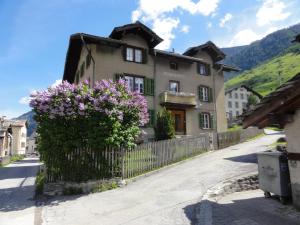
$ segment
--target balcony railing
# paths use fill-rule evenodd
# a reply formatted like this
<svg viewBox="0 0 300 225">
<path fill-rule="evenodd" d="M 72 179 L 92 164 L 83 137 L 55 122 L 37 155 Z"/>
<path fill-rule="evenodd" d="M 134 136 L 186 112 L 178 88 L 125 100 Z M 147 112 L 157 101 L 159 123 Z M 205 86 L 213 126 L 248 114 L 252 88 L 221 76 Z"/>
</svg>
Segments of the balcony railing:
<svg viewBox="0 0 300 225">
<path fill-rule="evenodd" d="M 195 94 L 192 93 L 178 92 L 165 91 L 160 94 L 160 104 L 163 105 L 174 105 L 190 107 L 194 107 L 197 105 L 196 98 Z"/>
</svg>

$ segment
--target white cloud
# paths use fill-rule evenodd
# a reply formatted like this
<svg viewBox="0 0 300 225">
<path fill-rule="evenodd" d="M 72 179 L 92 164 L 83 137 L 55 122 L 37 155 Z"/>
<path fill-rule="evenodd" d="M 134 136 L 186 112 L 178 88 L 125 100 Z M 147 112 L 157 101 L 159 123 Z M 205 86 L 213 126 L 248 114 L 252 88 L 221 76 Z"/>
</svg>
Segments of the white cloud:
<svg viewBox="0 0 300 225">
<path fill-rule="evenodd" d="M 256 14 L 257 21 L 257 25 L 260 26 L 270 25 L 272 22 L 276 21 L 280 21 L 284 20 L 290 16 L 292 14 L 289 12 L 284 12 L 284 11 L 286 8 L 287 7 L 283 1 L 277 0 L 263 0 L 263 4 L 262 5 L 259 9 Z"/>
<path fill-rule="evenodd" d="M 257 40 L 259 40 L 266 36 L 267 35 L 279 29 L 277 28 L 279 27 L 271 27 L 266 31 L 261 33 L 255 32 L 251 29 L 245 29 L 238 32 L 233 38 L 230 42 L 228 47 L 245 45 L 249 44 Z"/>
<path fill-rule="evenodd" d="M 53 88 L 57 86 L 62 83 L 62 80 L 60 79 L 56 80 L 51 86 L 51 88 Z"/>
<path fill-rule="evenodd" d="M 210 22 L 208 22 L 207 25 L 208 28 L 211 28 L 212 27 L 212 23 Z"/>
<path fill-rule="evenodd" d="M 181 28 L 181 32 L 184 33 L 188 33 L 189 32 L 189 28 L 191 28 L 187 25 L 183 25 Z"/>
<path fill-rule="evenodd" d="M 19 101 L 20 104 L 24 105 L 28 105 L 31 99 L 29 96 L 26 96 L 22 97 Z"/>
<path fill-rule="evenodd" d="M 197 14 L 205 16 L 209 16 L 215 12 L 218 6 L 220 0 L 200 0 L 195 3 L 194 1 L 190 0 L 150 0 L 139 0 L 138 8 L 132 12 L 131 18 L 133 22 L 139 20 L 150 23 L 153 27 L 153 30 L 160 36 L 164 39 L 164 42 L 159 45 L 157 48 L 166 49 L 170 48 L 172 40 L 175 38 L 174 32 L 179 26 L 180 21 L 177 17 L 170 15 L 176 10 L 181 13 L 184 11 L 192 15 Z M 188 32 L 188 28 L 186 25 L 181 28 L 182 33 Z"/>
<path fill-rule="evenodd" d="M 224 27 L 226 23 L 230 21 L 230 19 L 231 21 L 233 17 L 232 14 L 228 13 L 226 13 L 226 14 L 220 21 L 219 25 L 220 27 Z"/>
</svg>

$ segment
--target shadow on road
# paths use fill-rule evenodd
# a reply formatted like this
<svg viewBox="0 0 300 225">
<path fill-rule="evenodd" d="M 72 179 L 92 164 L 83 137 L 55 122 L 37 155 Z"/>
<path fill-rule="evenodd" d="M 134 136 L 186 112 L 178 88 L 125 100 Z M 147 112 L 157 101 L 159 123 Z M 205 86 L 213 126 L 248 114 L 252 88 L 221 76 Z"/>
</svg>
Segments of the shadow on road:
<svg viewBox="0 0 300 225">
<path fill-rule="evenodd" d="M 257 154 L 255 153 L 251 154 L 245 155 L 236 156 L 236 157 L 225 158 L 223 159 L 229 160 L 235 162 L 250 163 L 256 163 L 257 165 Z"/>
<path fill-rule="evenodd" d="M 230 201 L 226 201 L 226 203 L 220 203 L 206 200 L 205 204 L 211 207 L 203 207 L 204 211 L 201 215 L 207 217 L 209 222 L 212 218 L 212 225 L 227 225 L 231 224 L 252 225 L 258 224 L 271 225 L 281 225 L 285 224 L 292 225 L 300 225 L 300 212 L 297 212 L 291 205 L 285 206 L 280 203 L 279 200 L 274 197 L 267 199 L 263 197 L 253 197 L 253 198 L 234 200 Z M 199 218 L 200 211 L 200 202 L 192 205 L 187 206 L 183 209 L 187 217 L 192 225 L 199 224 L 196 214 Z M 204 200 L 203 202 L 201 204 L 204 204 Z"/>
<path fill-rule="evenodd" d="M 39 159 L 25 159 L 18 162 L 13 163 L 7 167 L 0 168 L 0 212 L 6 212 L 22 210 L 31 207 L 35 205 L 34 195 L 35 191 L 34 180 L 39 168 Z"/>
</svg>

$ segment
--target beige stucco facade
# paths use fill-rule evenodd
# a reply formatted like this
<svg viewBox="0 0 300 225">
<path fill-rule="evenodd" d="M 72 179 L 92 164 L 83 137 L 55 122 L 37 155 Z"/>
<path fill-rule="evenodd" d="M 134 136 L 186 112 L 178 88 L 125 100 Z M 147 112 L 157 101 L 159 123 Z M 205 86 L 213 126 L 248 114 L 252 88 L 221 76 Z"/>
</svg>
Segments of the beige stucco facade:
<svg viewBox="0 0 300 225">
<path fill-rule="evenodd" d="M 124 45 L 116 46 L 110 46 L 106 44 L 94 43 L 89 43 L 81 48 L 80 56 L 78 61 L 76 73 L 80 72 L 81 66 L 85 61 L 89 50 L 95 62 L 94 68 L 92 63 L 87 69 L 86 67 L 83 74 L 78 81 L 88 80 L 92 83 L 104 79 L 114 79 L 114 74 L 128 74 L 145 78 L 150 78 L 154 80 L 154 96 L 144 95 L 148 103 L 148 109 L 158 112 L 164 106 L 171 109 L 176 109 L 184 111 L 185 115 L 185 135 L 197 135 L 204 132 L 222 132 L 227 130 L 227 123 L 225 109 L 225 100 L 223 71 L 214 68 L 215 60 L 205 51 L 200 51 L 189 60 L 180 58 L 181 54 L 175 54 L 170 57 L 160 54 L 156 54 L 155 50 L 149 47 L 149 43 L 141 36 L 137 34 L 129 33 L 122 36 L 119 41 L 126 45 L 145 49 L 147 53 L 147 61 L 144 63 L 131 62 L 124 60 L 123 51 Z M 196 104 L 191 104 L 188 108 L 182 104 L 173 104 L 172 106 L 163 104 L 161 96 L 164 92 L 169 91 L 169 81 L 179 81 L 180 92 L 196 96 L 190 101 L 195 101 Z M 212 114 L 214 121 L 214 126 L 208 129 L 202 129 L 199 125 L 199 113 L 202 112 Z M 213 93 L 213 100 L 209 102 L 200 102 L 198 94 L 198 87 L 201 85 L 211 88 Z M 200 75 L 197 68 L 199 61 L 209 65 L 211 73 L 209 76 Z M 153 128 L 143 128 L 148 138 L 153 138 L 154 134 Z M 179 69 L 175 70 L 170 68 L 170 61 L 177 63 Z M 186 101 L 179 94 L 176 99 Z"/>
<path fill-rule="evenodd" d="M 294 115 L 291 123 L 287 123 L 285 126 L 285 130 L 287 142 L 287 149 L 289 153 L 296 153 L 300 154 L 300 141 L 299 137 L 300 123 L 300 110 L 298 110 Z M 293 198 L 293 202 L 296 207 L 300 209 L 300 161 L 294 160 L 289 160 L 289 166 L 291 183 Z"/>
</svg>

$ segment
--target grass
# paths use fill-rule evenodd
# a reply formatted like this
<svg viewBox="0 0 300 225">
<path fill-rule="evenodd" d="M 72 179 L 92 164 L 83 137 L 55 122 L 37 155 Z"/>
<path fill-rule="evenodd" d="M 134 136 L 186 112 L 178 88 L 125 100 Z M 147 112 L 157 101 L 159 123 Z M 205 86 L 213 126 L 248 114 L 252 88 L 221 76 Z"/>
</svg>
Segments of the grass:
<svg viewBox="0 0 300 225">
<path fill-rule="evenodd" d="M 106 182 L 108 183 L 103 183 L 94 188 L 93 188 L 91 192 L 94 193 L 101 192 L 114 189 L 118 188 L 118 184 L 115 182 L 110 182 L 112 183 Z"/>
<path fill-rule="evenodd" d="M 248 141 L 252 141 L 262 137 L 266 135 L 264 133 L 260 133 L 262 134 L 259 134 L 247 140 Z"/>
<path fill-rule="evenodd" d="M 45 180 L 45 176 L 44 172 L 38 172 L 37 177 L 36 175 L 35 186 L 35 194 L 36 196 L 44 194 L 43 193 L 44 186 Z"/>
<path fill-rule="evenodd" d="M 234 125 L 233 127 L 229 128 L 228 127 L 228 131 L 237 131 L 242 129 L 242 126 L 238 125 Z"/>
<path fill-rule="evenodd" d="M 25 155 L 14 155 L 10 157 L 10 161 L 8 163 L 4 164 L 0 164 L 0 167 L 3 167 L 9 164 L 14 162 L 19 161 L 25 158 Z"/>
<path fill-rule="evenodd" d="M 273 92 L 276 88 L 280 86 L 280 81 L 278 73 L 281 72 L 281 77 L 282 83 L 286 81 L 294 76 L 300 72 L 300 50 L 296 51 L 289 50 L 285 53 L 274 58 L 261 65 L 260 65 L 249 71 L 245 71 L 241 74 L 231 79 L 226 82 L 226 89 L 234 86 L 243 84 L 248 86 L 256 91 L 262 95 L 265 96 L 271 92 Z M 300 45 L 297 47 L 300 49 Z"/>
</svg>

